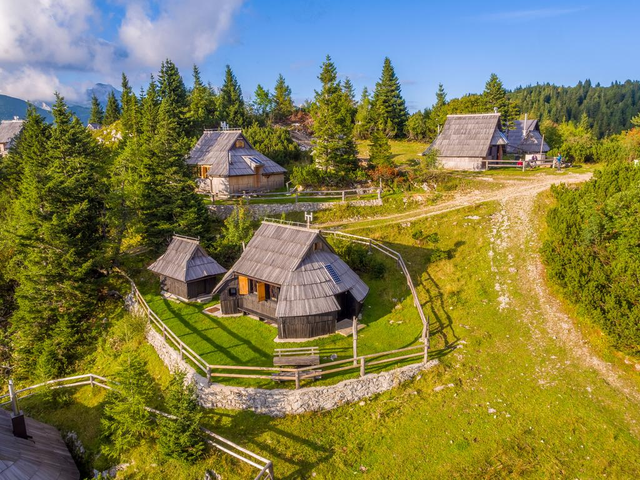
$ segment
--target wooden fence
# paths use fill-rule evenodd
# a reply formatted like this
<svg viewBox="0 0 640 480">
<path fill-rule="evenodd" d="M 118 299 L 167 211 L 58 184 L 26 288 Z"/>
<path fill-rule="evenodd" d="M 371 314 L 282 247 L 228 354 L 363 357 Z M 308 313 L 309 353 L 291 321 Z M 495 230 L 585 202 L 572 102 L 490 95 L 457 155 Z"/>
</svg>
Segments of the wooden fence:
<svg viewBox="0 0 640 480">
<path fill-rule="evenodd" d="M 9 393 L 0 396 L 0 407 L 11 403 L 14 415 L 19 414 L 18 401 L 42 392 L 44 388 L 51 389 L 56 389 L 90 385 L 99 387 L 109 390 L 117 389 L 119 384 L 104 377 L 90 373 L 82 375 L 52 380 L 17 390 L 14 389 L 13 382 L 9 379 Z M 203 427 L 199 429 L 207 436 L 206 441 L 215 448 L 238 459 L 260 471 L 254 480 L 265 479 L 275 480 L 273 465 L 271 461 L 258 455 Z M 161 416 L 172 419 L 178 418 L 150 407 L 144 408 L 155 416 Z"/>
<path fill-rule="evenodd" d="M 371 187 L 371 188 L 324 191 L 315 191 L 309 190 L 285 192 L 250 192 L 225 194 L 224 199 L 246 199 L 247 204 L 252 200 L 291 200 L 294 204 L 301 200 L 335 199 L 339 199 L 343 202 L 352 197 L 358 197 L 366 195 L 377 194 L 378 199 L 381 199 L 382 193 L 382 189 L 378 187 Z"/>
<path fill-rule="evenodd" d="M 552 167 L 554 163 L 554 158 L 546 158 L 544 159 L 540 159 L 534 162 L 530 160 L 526 160 L 522 159 L 518 160 L 513 159 L 489 160 L 485 160 L 485 170 L 493 168 L 497 168 L 512 167 L 522 169 L 538 167 Z"/>
</svg>

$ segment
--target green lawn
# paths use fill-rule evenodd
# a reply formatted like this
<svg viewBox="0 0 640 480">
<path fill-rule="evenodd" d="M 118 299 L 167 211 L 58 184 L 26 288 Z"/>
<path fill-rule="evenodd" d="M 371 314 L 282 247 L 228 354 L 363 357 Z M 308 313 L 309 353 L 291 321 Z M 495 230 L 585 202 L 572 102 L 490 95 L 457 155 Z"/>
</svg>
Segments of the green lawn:
<svg viewBox="0 0 640 480">
<path fill-rule="evenodd" d="M 420 158 L 419 154 L 420 154 L 427 148 L 429 144 L 422 142 L 418 142 L 403 140 L 390 140 L 390 143 L 393 160 L 396 165 L 404 165 Z M 359 140 L 357 143 L 359 157 L 365 158 L 369 158 L 369 140 Z"/>
</svg>

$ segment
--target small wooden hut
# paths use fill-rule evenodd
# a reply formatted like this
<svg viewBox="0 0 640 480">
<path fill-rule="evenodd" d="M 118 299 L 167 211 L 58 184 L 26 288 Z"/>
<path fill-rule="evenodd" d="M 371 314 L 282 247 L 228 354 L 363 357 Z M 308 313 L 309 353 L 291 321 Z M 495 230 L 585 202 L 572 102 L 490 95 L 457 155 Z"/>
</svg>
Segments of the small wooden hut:
<svg viewBox="0 0 640 480">
<path fill-rule="evenodd" d="M 200 191 L 223 196 L 233 193 L 238 193 L 256 191 L 266 191 L 284 187 L 284 177 L 286 169 L 253 148 L 246 138 L 238 128 L 231 130 L 205 130 L 187 158 L 187 163 L 195 170 L 197 186 Z"/>
<path fill-rule="evenodd" d="M 528 120 L 525 115 L 525 121 L 518 120 L 514 122 L 514 128 L 507 132 L 508 143 L 507 150 L 507 154 L 534 155 L 539 155 L 540 158 L 550 150 L 550 148 L 544 139 L 540 131 L 539 122 L 537 119 Z"/>
<path fill-rule="evenodd" d="M 309 338 L 335 333 L 337 321 L 358 315 L 369 290 L 368 286 L 338 256 L 317 230 L 268 222 L 263 222 L 239 259 L 215 288 L 214 293 L 220 293 L 222 314 L 248 313 L 277 323 L 279 339 Z"/>
<path fill-rule="evenodd" d="M 438 159 L 444 169 L 457 170 L 486 170 L 488 160 L 502 160 L 508 140 L 502 130 L 499 113 L 485 114 L 448 115 L 443 130 L 424 153 L 434 150 L 438 150 Z"/>
<path fill-rule="evenodd" d="M 16 118 L 14 120 L 2 121 L 0 123 L 0 156 L 5 156 L 13 146 L 15 142 L 22 130 L 25 122 Z"/>
<path fill-rule="evenodd" d="M 182 300 L 190 301 L 210 295 L 216 283 L 216 277 L 223 274 L 227 271 L 213 259 L 207 253 L 199 244 L 198 239 L 178 235 L 174 235 L 170 244 L 165 253 L 147 268 L 159 276 L 162 290 L 171 294 Z"/>
</svg>

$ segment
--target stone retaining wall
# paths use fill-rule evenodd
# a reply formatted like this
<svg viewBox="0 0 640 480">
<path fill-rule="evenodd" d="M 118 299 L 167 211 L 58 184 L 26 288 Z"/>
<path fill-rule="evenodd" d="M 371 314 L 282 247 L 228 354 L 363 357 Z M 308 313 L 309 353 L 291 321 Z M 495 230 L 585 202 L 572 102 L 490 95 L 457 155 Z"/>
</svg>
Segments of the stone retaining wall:
<svg viewBox="0 0 640 480">
<path fill-rule="evenodd" d="M 277 417 L 314 411 L 330 410 L 345 404 L 356 402 L 391 389 L 413 378 L 423 371 L 429 369 L 438 364 L 438 360 L 432 360 L 427 363 L 415 364 L 376 374 L 368 374 L 361 378 L 346 380 L 334 385 L 315 387 L 307 387 L 297 390 L 248 388 L 227 386 L 213 383 L 209 385 L 206 379 L 200 375 L 188 364 L 180 358 L 179 352 L 170 347 L 159 333 L 149 326 L 146 336 L 149 342 L 156 350 L 161 359 L 171 371 L 182 371 L 186 373 L 189 380 L 194 381 L 197 387 L 200 404 L 206 408 L 217 408 L 237 410 L 251 410 L 257 413 Z"/>
<path fill-rule="evenodd" d="M 341 204 L 347 204 L 353 206 L 378 206 L 382 205 L 382 199 L 372 199 L 368 200 L 357 200 L 342 202 L 304 202 L 280 204 L 250 204 L 245 206 L 253 218 L 259 218 L 271 215 L 281 215 L 282 213 L 299 212 L 309 212 L 329 209 Z M 210 211 L 219 218 L 224 219 L 231 215 L 235 206 L 233 205 L 208 205 Z"/>
</svg>

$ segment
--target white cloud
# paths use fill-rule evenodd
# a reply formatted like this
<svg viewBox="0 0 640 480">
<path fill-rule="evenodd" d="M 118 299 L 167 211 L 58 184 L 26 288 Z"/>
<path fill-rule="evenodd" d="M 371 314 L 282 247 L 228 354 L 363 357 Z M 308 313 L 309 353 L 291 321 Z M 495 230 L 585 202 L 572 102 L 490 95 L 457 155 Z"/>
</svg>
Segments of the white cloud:
<svg viewBox="0 0 640 480">
<path fill-rule="evenodd" d="M 119 30 L 120 39 L 130 56 L 130 61 L 156 68 L 164 59 L 169 58 L 179 64 L 186 65 L 196 62 L 200 62 L 216 50 L 223 35 L 228 32 L 234 14 L 242 4 L 242 0 L 162 0 L 159 6 L 159 13 L 154 16 L 151 12 L 148 4 L 134 3 L 127 7 L 126 15 Z"/>
<path fill-rule="evenodd" d="M 73 77 L 103 81 L 114 81 L 123 70 L 133 78 L 147 77 L 150 69 L 156 70 L 163 59 L 170 58 L 183 67 L 196 62 L 201 62 L 214 52 L 229 29 L 234 15 L 244 0 L 130 0 L 121 2 L 125 14 L 113 35 L 116 40 L 110 43 L 96 34 L 106 20 L 98 5 L 100 0 L 0 0 L 0 92 L 21 98 L 50 100 L 57 89 L 70 100 L 83 98 L 85 85 L 76 84 L 75 89 L 63 85 L 59 79 L 62 72 L 72 72 Z"/>
</svg>

